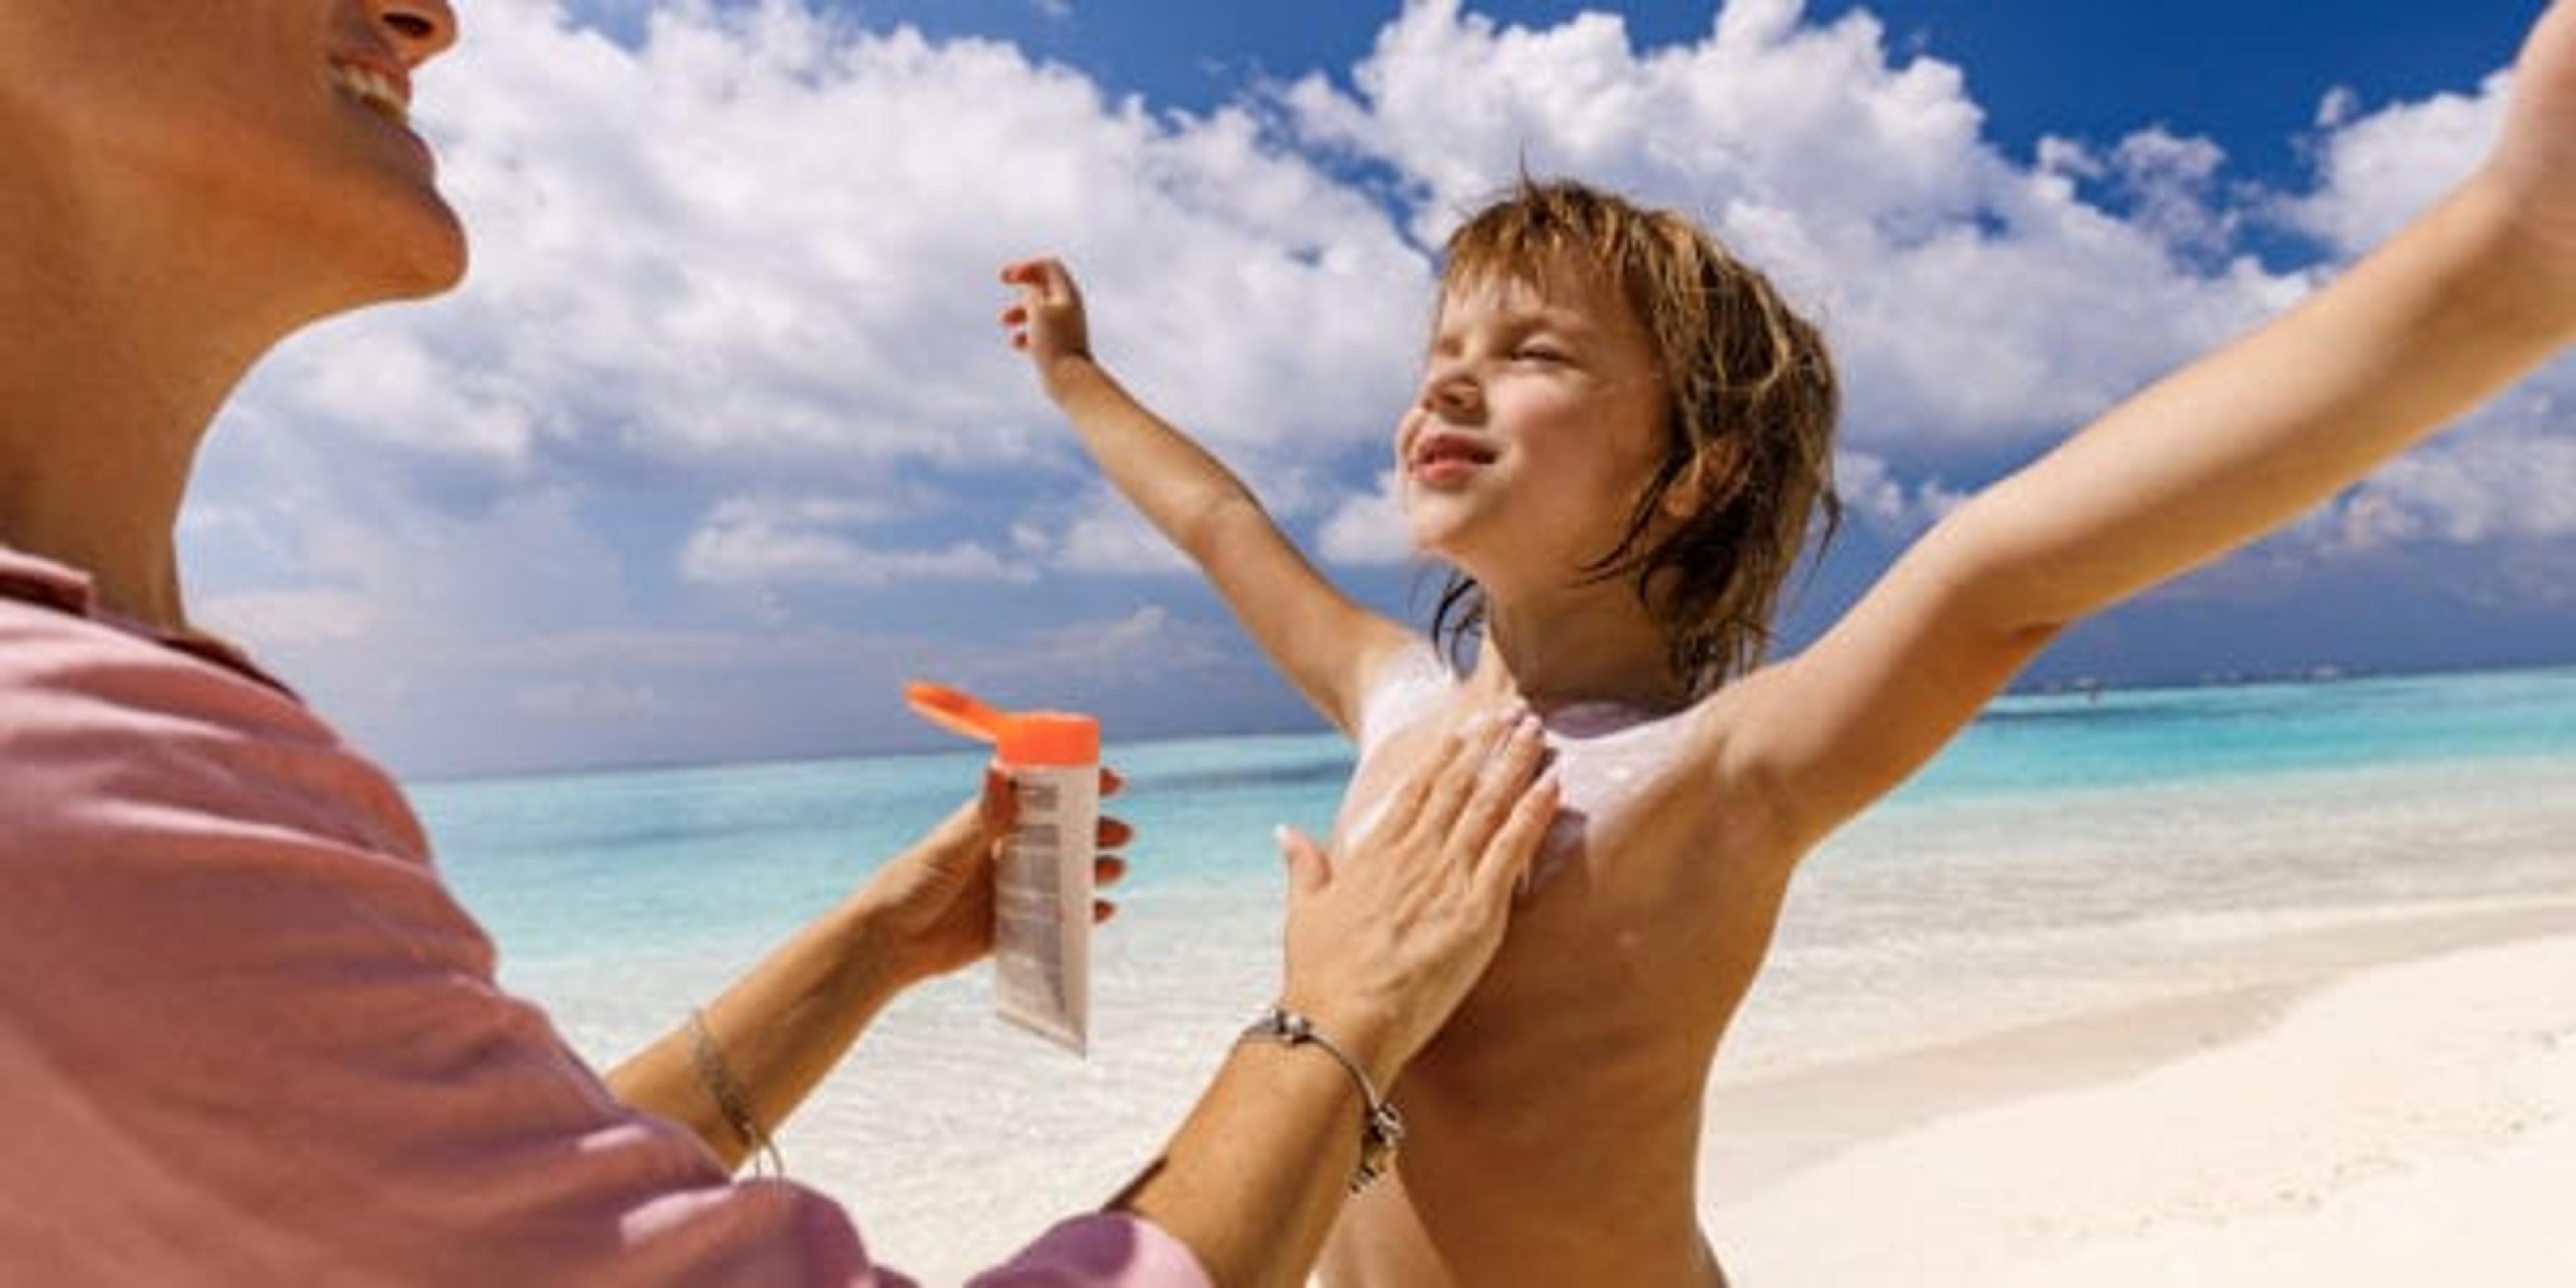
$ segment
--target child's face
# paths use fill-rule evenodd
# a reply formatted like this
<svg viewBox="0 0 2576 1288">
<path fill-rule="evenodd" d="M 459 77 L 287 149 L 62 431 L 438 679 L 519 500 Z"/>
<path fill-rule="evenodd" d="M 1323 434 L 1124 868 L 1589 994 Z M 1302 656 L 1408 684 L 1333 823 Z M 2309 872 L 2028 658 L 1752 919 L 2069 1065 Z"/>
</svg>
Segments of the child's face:
<svg viewBox="0 0 2576 1288">
<path fill-rule="evenodd" d="M 1616 546 L 1636 501 L 1666 451 L 1666 399 L 1650 336 L 1614 287 L 1576 269 L 1559 269 L 1526 281 L 1500 276 L 1450 284 L 1441 304 L 1418 402 L 1400 421 L 1394 445 L 1405 512 L 1417 548 L 1459 565 L 1493 592 L 1508 594 L 1515 585 L 1562 587 Z"/>
</svg>

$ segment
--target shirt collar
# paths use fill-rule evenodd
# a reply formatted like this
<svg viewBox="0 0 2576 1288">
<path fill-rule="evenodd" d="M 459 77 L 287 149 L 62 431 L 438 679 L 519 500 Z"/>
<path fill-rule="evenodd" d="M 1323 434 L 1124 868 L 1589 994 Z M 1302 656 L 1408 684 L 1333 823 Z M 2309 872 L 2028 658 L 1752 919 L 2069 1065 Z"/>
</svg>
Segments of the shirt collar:
<svg viewBox="0 0 2576 1288">
<path fill-rule="evenodd" d="M 0 545 L 0 599 L 12 599 L 97 622 L 217 665 L 294 698 L 295 691 L 251 661 L 241 648 L 216 636 L 195 630 L 164 630 L 99 608 L 91 575 L 81 569 Z"/>
</svg>

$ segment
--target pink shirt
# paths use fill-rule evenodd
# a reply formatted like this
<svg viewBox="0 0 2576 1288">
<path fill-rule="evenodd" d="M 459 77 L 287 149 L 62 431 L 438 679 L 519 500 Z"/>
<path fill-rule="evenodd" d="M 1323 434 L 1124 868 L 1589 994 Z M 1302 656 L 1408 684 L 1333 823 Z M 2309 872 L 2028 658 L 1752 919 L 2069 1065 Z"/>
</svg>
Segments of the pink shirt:
<svg viewBox="0 0 2576 1288">
<path fill-rule="evenodd" d="M 736 1183 L 683 1128 L 620 1106 L 535 1007 L 496 987 L 492 944 L 435 875 L 424 835 L 395 783 L 237 653 L 205 637 L 163 638 L 102 619 L 79 572 L 0 548 L 0 1055 L 0 1284 L 909 1285 L 871 1262 L 846 1214 L 824 1197 L 784 1181 Z M 1117 1214 L 1067 1220 L 979 1285 L 1206 1285 L 1187 1248 L 1148 1223 Z"/>
</svg>

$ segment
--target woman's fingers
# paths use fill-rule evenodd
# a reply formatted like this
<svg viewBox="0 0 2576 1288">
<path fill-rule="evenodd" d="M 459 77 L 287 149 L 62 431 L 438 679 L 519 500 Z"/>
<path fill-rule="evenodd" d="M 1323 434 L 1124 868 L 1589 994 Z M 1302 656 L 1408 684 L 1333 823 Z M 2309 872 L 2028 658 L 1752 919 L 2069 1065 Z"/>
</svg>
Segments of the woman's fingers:
<svg viewBox="0 0 2576 1288">
<path fill-rule="evenodd" d="M 1535 717 L 1523 714 L 1509 724 L 1472 783 L 1470 793 L 1450 834 L 1453 844 L 1465 847 L 1471 853 L 1481 853 L 1528 786 L 1546 753 L 1541 728 Z"/>
<path fill-rule="evenodd" d="M 1395 790 L 1376 833 L 1398 841 L 1455 836 L 1462 817 L 1481 791 L 1512 792 L 1528 780 L 1527 765 L 1515 770 L 1493 763 L 1498 752 L 1515 751 L 1513 764 L 1532 763 L 1544 751 L 1534 722 L 1516 707 L 1506 711 L 1473 714 L 1443 732 L 1435 749 Z M 1488 778 L 1498 774 L 1506 780 L 1488 789 Z M 1514 738 L 1525 738 L 1529 745 L 1516 748 Z M 1501 804 L 1488 805 L 1498 817 Z M 1478 832 L 1472 842 L 1481 842 L 1485 834 Z"/>
<path fill-rule="evenodd" d="M 1274 838 L 1288 872 L 1292 896 L 1302 896 L 1314 894 L 1330 883 L 1332 868 L 1322 851 L 1311 838 L 1301 830 L 1283 825 L 1274 830 Z"/>
<path fill-rule="evenodd" d="M 1443 731 L 1430 757 L 1415 768 L 1399 785 L 1379 828 L 1380 832 L 1389 837 L 1406 837 L 1413 833 L 1435 785 L 1447 770 L 1455 765 L 1466 747 L 1469 729 L 1460 724 Z"/>
<path fill-rule="evenodd" d="M 1498 906 L 1507 902 L 1515 891 L 1523 888 L 1524 880 L 1556 816 L 1561 797 L 1559 782 L 1552 770 L 1541 774 L 1526 790 L 1519 793 L 1488 844 L 1470 878 L 1480 892 Z"/>
<path fill-rule="evenodd" d="M 987 765 L 978 798 L 977 809 L 983 828 L 988 835 L 1007 831 L 1015 819 L 1017 800 L 1007 775 L 996 768 Z"/>
<path fill-rule="evenodd" d="M 1470 801 L 1474 798 L 1497 752 L 1519 731 L 1518 713 L 1485 713 L 1472 718 L 1462 730 L 1457 752 L 1445 761 L 1423 795 L 1419 814 L 1412 821 L 1419 834 L 1435 837 L 1453 837 Z"/>
</svg>

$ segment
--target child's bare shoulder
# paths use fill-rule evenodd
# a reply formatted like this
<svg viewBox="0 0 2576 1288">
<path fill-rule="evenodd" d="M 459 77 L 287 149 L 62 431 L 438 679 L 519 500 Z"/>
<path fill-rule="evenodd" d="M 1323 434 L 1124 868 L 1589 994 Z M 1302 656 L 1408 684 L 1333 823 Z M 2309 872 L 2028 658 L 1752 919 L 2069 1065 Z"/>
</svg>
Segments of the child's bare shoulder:
<svg viewBox="0 0 2576 1288">
<path fill-rule="evenodd" d="M 1368 758 L 1401 731 L 1421 724 L 1426 717 L 1440 709 L 1455 691 L 1459 678 L 1428 640 L 1409 636 L 1366 664 L 1356 725 L 1350 732 L 1362 758 Z"/>
</svg>

